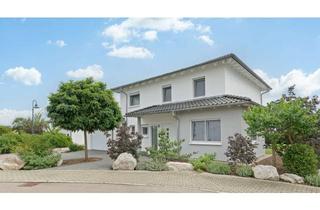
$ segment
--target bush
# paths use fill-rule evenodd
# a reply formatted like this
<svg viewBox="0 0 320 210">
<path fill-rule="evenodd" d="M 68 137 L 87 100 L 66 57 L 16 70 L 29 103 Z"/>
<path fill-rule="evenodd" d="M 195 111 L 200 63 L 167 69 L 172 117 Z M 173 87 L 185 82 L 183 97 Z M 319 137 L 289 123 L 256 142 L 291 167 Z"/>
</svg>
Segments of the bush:
<svg viewBox="0 0 320 210">
<path fill-rule="evenodd" d="M 61 159 L 61 155 L 59 154 L 54 153 L 42 156 L 37 155 L 33 153 L 23 153 L 25 154 L 21 155 L 20 156 L 26 164 L 25 163 L 24 169 L 28 170 L 37 169 L 41 169 L 46 168 L 55 167 L 60 159 Z"/>
<path fill-rule="evenodd" d="M 140 162 L 139 161 L 136 167 L 136 170 L 140 170 L 157 171 L 165 171 L 169 170 L 165 163 L 166 162 L 164 162 L 160 160 L 152 160 L 154 159 L 146 161 Z"/>
<path fill-rule="evenodd" d="M 304 144 L 294 144 L 290 146 L 284 154 L 283 159 L 283 163 L 284 167 L 289 173 L 293 173 L 303 177 L 305 177 L 308 175 L 315 175 L 317 172 L 317 162 L 318 164 L 317 156 L 311 146 Z"/>
<path fill-rule="evenodd" d="M 304 180 L 307 184 L 314 186 L 320 187 L 320 175 L 307 175 Z"/>
<path fill-rule="evenodd" d="M 250 138 L 242 136 L 242 135 L 237 133 L 233 136 L 230 136 L 228 139 L 229 147 L 228 145 L 227 151 L 225 154 L 228 158 L 229 161 L 234 164 L 238 163 L 249 164 L 253 162 L 256 158 L 256 154 L 255 154 L 254 150 L 256 147 L 252 142 Z"/>
<path fill-rule="evenodd" d="M 107 143 L 108 148 L 107 153 L 110 157 L 110 158 L 114 160 L 122 153 L 126 152 L 131 153 L 137 160 L 138 158 L 138 151 L 141 147 L 141 144 L 142 136 L 136 133 L 131 133 L 130 130 L 125 121 L 117 130 L 116 139 L 114 139 L 110 138 Z"/>
<path fill-rule="evenodd" d="M 48 141 L 50 145 L 54 148 L 58 148 L 69 147 L 72 143 L 72 138 L 64 134 L 57 132 L 46 132 L 41 135 L 41 139 L 45 140 L 43 141 Z"/>
<path fill-rule="evenodd" d="M 207 166 L 212 162 L 215 160 L 215 154 L 205 154 L 195 159 L 191 160 L 191 164 L 193 165 L 194 170 L 199 171 L 207 171 Z"/>
<path fill-rule="evenodd" d="M 22 142 L 23 136 L 18 134 L 12 133 L 8 133 L 0 136 L 0 154 L 12 153 L 15 149 L 15 148 L 18 144 Z"/>
<path fill-rule="evenodd" d="M 150 147 L 152 148 L 146 148 L 149 153 L 151 158 L 154 159 L 159 159 L 163 161 L 175 161 L 188 162 L 191 156 L 191 154 L 181 154 L 181 152 L 183 140 L 171 140 L 168 136 L 165 130 L 161 129 L 159 133 L 159 143 L 158 148 Z"/>
<path fill-rule="evenodd" d="M 231 174 L 231 166 L 225 163 L 216 161 L 214 161 L 210 162 L 207 166 L 207 172 L 215 174 L 221 174 L 226 175 Z"/>
<path fill-rule="evenodd" d="M 56 166 L 61 157 L 59 154 L 52 153 L 52 147 L 49 141 L 44 141 L 40 135 L 24 135 L 29 138 L 24 138 L 23 141 L 16 146 L 15 150 L 26 164 L 25 163 L 24 169 L 39 169 L 51 167 Z"/>
<path fill-rule="evenodd" d="M 80 145 L 73 143 L 69 145 L 69 148 L 71 152 L 81 151 L 84 150 L 84 146 L 82 145 Z"/>
<path fill-rule="evenodd" d="M 13 130 L 9 127 L 0 125 L 0 136 L 4 134 L 11 133 L 12 131 Z"/>
<path fill-rule="evenodd" d="M 253 171 L 251 167 L 252 166 L 246 165 L 237 165 L 235 170 L 235 174 L 242 177 L 252 177 L 253 175 Z"/>
</svg>

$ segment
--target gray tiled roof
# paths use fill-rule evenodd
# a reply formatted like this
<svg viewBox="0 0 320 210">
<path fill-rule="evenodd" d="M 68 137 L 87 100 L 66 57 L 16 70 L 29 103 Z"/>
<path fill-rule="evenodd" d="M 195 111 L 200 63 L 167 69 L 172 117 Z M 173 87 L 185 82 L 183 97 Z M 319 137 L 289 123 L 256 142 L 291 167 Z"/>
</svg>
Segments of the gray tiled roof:
<svg viewBox="0 0 320 210">
<path fill-rule="evenodd" d="M 230 95 L 222 95 L 220 96 L 216 96 L 196 99 L 185 101 L 178 102 L 174 103 L 169 103 L 158 105 L 156 105 L 144 108 L 127 113 L 126 116 L 131 117 L 135 117 L 143 115 L 151 114 L 164 113 L 168 113 L 174 111 L 180 111 L 200 109 L 210 108 L 217 107 L 233 105 L 244 105 L 257 104 L 250 99 L 250 98 L 238 96 Z"/>
</svg>

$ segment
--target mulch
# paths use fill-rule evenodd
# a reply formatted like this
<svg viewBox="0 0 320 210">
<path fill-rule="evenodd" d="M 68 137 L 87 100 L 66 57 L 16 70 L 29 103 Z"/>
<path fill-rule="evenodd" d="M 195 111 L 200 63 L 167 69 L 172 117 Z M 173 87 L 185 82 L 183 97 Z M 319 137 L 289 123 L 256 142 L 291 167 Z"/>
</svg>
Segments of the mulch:
<svg viewBox="0 0 320 210">
<path fill-rule="evenodd" d="M 72 165 L 82 163 L 93 162 L 102 160 L 102 158 L 96 157 L 89 157 L 88 160 L 86 160 L 83 158 L 72 159 L 64 160 L 62 165 Z"/>
<path fill-rule="evenodd" d="M 284 172 L 284 171 L 282 159 L 280 156 L 276 155 L 276 167 L 279 174 L 285 173 Z M 255 164 L 260 165 L 273 165 L 272 156 L 272 155 L 270 156 L 265 158 L 255 162 L 257 163 Z"/>
</svg>

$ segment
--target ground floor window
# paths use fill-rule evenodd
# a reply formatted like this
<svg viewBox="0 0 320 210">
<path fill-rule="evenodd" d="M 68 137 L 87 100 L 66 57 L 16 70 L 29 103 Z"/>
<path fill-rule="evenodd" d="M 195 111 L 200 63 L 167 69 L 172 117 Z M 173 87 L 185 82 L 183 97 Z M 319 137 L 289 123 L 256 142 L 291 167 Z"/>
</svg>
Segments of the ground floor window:
<svg viewBox="0 0 320 210">
<path fill-rule="evenodd" d="M 142 129 L 142 135 L 144 136 L 148 136 L 148 130 L 149 130 L 147 126 L 143 126 Z"/>
<path fill-rule="evenodd" d="M 221 141 L 221 124 L 220 120 L 198 120 L 196 121 L 192 121 L 192 126 L 191 124 L 192 132 L 192 141 L 201 141 L 214 142 Z"/>
</svg>

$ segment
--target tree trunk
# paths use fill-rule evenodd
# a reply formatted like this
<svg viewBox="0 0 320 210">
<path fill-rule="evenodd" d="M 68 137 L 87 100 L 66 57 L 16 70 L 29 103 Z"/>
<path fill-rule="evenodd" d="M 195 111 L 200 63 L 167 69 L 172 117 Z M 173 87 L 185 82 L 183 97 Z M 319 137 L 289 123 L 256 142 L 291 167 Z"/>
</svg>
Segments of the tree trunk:
<svg viewBox="0 0 320 210">
<path fill-rule="evenodd" d="M 272 142 L 272 165 L 275 167 L 277 167 L 276 162 L 276 143 Z"/>
<path fill-rule="evenodd" d="M 88 161 L 88 151 L 87 136 L 87 132 L 88 131 L 84 130 L 84 136 L 85 150 L 85 161 Z"/>
</svg>

